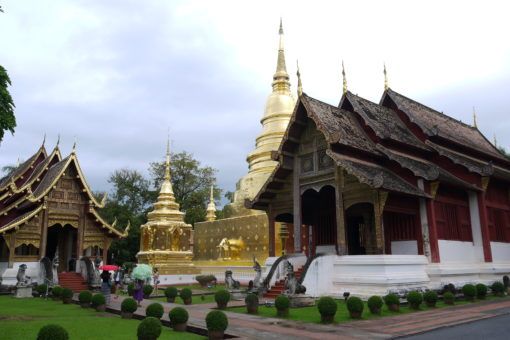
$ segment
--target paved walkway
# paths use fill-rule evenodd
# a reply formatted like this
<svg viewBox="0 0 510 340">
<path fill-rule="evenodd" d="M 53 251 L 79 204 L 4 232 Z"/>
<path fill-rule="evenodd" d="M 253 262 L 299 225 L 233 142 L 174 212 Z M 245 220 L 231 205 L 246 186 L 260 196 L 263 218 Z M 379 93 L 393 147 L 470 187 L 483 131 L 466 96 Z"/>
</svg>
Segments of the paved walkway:
<svg viewBox="0 0 510 340">
<path fill-rule="evenodd" d="M 304 323 L 274 318 L 265 318 L 253 315 L 228 312 L 229 326 L 226 332 L 231 335 L 246 339 L 319 339 L 323 340 L 334 339 L 385 339 L 415 334 L 442 327 L 465 323 L 510 313 L 510 299 L 504 299 L 446 308 L 377 319 L 349 322 L 336 325 L 325 325 Z M 190 316 L 189 325 L 205 329 L 205 317 L 211 308 L 215 308 L 217 304 L 197 304 L 186 306 Z M 170 309 L 183 305 L 168 303 L 162 303 L 165 309 L 164 320 L 168 320 L 168 313 Z M 117 300 L 112 298 L 110 308 L 120 310 L 120 304 L 125 297 L 120 296 Z M 141 307 L 134 313 L 143 316 L 145 312 L 145 307 L 155 300 L 144 300 Z M 242 301 L 229 302 L 229 306 L 244 305 Z"/>
</svg>

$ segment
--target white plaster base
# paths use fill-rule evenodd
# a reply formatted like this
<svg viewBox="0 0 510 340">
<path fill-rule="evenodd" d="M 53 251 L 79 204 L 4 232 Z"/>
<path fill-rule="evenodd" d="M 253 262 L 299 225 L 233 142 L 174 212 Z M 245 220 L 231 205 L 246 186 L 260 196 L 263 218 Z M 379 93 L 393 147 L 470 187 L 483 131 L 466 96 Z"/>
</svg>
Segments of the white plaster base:
<svg viewBox="0 0 510 340">
<path fill-rule="evenodd" d="M 16 287 L 15 297 L 18 298 L 32 298 L 32 286 L 28 286 L 24 287 Z"/>
<path fill-rule="evenodd" d="M 159 286 L 173 285 L 184 284 L 182 285 L 191 284 L 195 284 L 199 283 L 195 280 L 195 275 L 160 275 L 159 278 Z M 155 284 L 151 280 L 151 284 Z"/>
<path fill-rule="evenodd" d="M 25 274 L 26 276 L 31 277 L 32 283 L 42 283 L 40 276 L 40 262 L 14 262 L 12 268 L 8 268 L 7 263 L 3 261 L 0 266 L 0 280 L 2 285 L 11 286 L 15 286 L 17 283 L 17 278 L 16 278 L 19 268 L 20 264 L 26 264 L 27 268 Z"/>
</svg>

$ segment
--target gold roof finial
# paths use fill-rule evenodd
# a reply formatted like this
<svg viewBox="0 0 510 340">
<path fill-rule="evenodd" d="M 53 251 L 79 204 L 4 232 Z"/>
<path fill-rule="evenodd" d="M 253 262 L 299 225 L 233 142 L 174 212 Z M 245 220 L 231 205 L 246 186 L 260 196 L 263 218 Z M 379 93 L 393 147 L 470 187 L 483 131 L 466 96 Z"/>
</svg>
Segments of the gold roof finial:
<svg viewBox="0 0 510 340">
<path fill-rule="evenodd" d="M 384 75 L 384 89 L 385 91 L 388 90 L 389 87 L 388 82 L 387 72 L 385 63 L 384 62 L 384 67 L 383 71 Z"/>
<path fill-rule="evenodd" d="M 16 164 L 16 168 L 18 168 L 20 165 L 20 157 L 18 156 Z"/>
<path fill-rule="evenodd" d="M 477 117 L 474 105 L 473 108 L 473 127 L 478 128 L 477 123 Z"/>
<path fill-rule="evenodd" d="M 165 171 L 165 180 L 170 180 L 171 176 L 170 175 L 170 139 L 168 135 L 167 140 L 166 158 Z"/>
<path fill-rule="evenodd" d="M 278 51 L 277 66 L 275 74 L 273 76 L 273 82 L 272 84 L 273 88 L 273 92 L 278 91 L 290 92 L 290 85 L 289 76 L 287 72 L 286 67 L 284 48 L 284 34 L 282 20 L 280 17 L 279 34 L 279 46 Z"/>
<path fill-rule="evenodd" d="M 211 184 L 210 189 L 210 202 L 214 202 L 214 198 L 213 189 L 214 188 L 213 184 Z"/>
<path fill-rule="evenodd" d="M 45 145 L 46 137 L 46 133 L 44 133 L 43 142 L 42 143 L 42 147 L 46 146 Z"/>
<path fill-rule="evenodd" d="M 216 213 L 215 215 L 216 209 L 214 198 L 214 188 L 213 184 L 211 184 L 210 189 L 210 199 L 209 203 L 207 207 L 206 214 L 206 220 L 209 221 L 214 221 L 216 218 Z"/>
<path fill-rule="evenodd" d="M 56 142 L 56 147 L 58 147 L 60 142 L 60 134 L 58 134 L 57 143 Z"/>
<path fill-rule="evenodd" d="M 495 132 L 493 137 L 494 139 L 494 143 L 493 143 L 495 147 L 499 146 L 497 144 L 497 139 L 496 134 Z"/>
<path fill-rule="evenodd" d="M 297 71 L 298 85 L 297 90 L 298 96 L 301 96 L 303 92 L 301 78 L 300 70 L 299 68 L 299 64 L 297 60 Z"/>
<path fill-rule="evenodd" d="M 344 61 L 342 59 L 342 69 L 343 85 L 343 93 L 346 94 L 347 92 L 347 83 L 345 69 L 344 65 Z"/>
<path fill-rule="evenodd" d="M 74 138 L 74 141 L 72 149 L 72 153 L 76 153 L 77 139 L 76 135 Z"/>
</svg>

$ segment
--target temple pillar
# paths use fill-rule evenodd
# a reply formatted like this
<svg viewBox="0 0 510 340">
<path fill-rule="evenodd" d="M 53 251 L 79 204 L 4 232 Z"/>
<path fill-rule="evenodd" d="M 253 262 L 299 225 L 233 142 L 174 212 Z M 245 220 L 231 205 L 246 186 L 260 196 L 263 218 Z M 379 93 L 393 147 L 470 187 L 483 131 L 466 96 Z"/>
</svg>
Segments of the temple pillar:
<svg viewBox="0 0 510 340">
<path fill-rule="evenodd" d="M 481 244 L 483 247 L 483 256 L 485 262 L 492 262 L 492 251 L 490 241 L 490 237 L 487 212 L 486 205 L 485 192 L 487 188 L 489 178 L 485 176 L 482 180 L 482 186 L 484 191 L 476 193 L 470 191 L 470 209 L 471 207 L 471 198 L 473 195 L 474 208 L 473 210 L 477 212 L 479 215 L 478 223 L 479 227 L 479 232 L 481 235 Z M 474 237 L 475 229 L 472 225 L 473 239 L 474 242 Z"/>
<path fill-rule="evenodd" d="M 346 242 L 345 225 L 345 221 L 343 199 L 343 195 L 344 179 L 343 168 L 337 167 L 335 171 L 335 183 L 336 191 L 335 189 L 336 209 L 336 251 L 338 255 L 347 255 L 348 251 Z"/>
<path fill-rule="evenodd" d="M 431 253 L 429 235 L 429 227 L 427 215 L 427 201 L 423 198 L 419 198 L 419 217 L 421 228 L 423 254 L 428 258 L 429 262 L 431 262 Z M 421 190 L 425 191 L 423 179 L 418 179 L 418 186 Z"/>
<path fill-rule="evenodd" d="M 384 254 L 384 241 L 383 218 L 383 213 L 385 204 L 388 196 L 388 192 L 384 191 L 376 190 L 374 193 L 373 203 L 374 209 L 374 217 L 375 221 L 374 225 L 375 229 L 375 242 L 372 243 L 372 249 L 369 254 Z"/>
<path fill-rule="evenodd" d="M 299 158 L 294 156 L 294 161 L 293 182 L 293 217 L 294 239 L 294 248 L 295 252 L 301 253 L 302 249 L 301 246 L 301 226 L 302 220 L 300 184 L 299 177 Z"/>
<path fill-rule="evenodd" d="M 429 239 L 431 255 L 431 261 L 434 263 L 439 263 L 440 261 L 439 247 L 438 242 L 437 225 L 435 213 L 435 205 L 433 199 L 429 199 L 427 202 L 427 214 L 429 230 Z"/>
<path fill-rule="evenodd" d="M 15 249 L 16 233 L 14 232 L 10 234 L 9 241 L 9 257 L 8 266 L 9 268 L 13 268 L 13 264 L 15 259 Z"/>
<path fill-rule="evenodd" d="M 268 227 L 269 233 L 269 256 L 274 258 L 275 254 L 275 220 L 273 215 L 271 214 L 270 213 L 268 217 L 269 219 L 269 223 Z"/>
<path fill-rule="evenodd" d="M 42 212 L 41 234 L 40 244 L 39 259 L 43 259 L 46 255 L 47 235 L 48 227 L 48 216 L 47 201 L 46 203 L 47 198 L 45 196 L 44 200 L 44 204 Z"/>
</svg>

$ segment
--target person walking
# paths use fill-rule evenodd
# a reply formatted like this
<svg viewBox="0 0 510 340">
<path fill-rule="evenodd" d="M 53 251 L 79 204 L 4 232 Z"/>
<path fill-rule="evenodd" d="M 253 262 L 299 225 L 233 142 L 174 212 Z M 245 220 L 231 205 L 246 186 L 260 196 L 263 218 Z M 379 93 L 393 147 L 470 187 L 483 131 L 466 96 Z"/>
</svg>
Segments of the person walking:
<svg viewBox="0 0 510 340">
<path fill-rule="evenodd" d="M 106 302 L 107 306 L 108 305 L 110 304 L 111 288 L 111 275 L 108 271 L 104 270 L 103 271 L 100 276 L 102 281 L 101 286 L 101 291 L 105 298 Z"/>
<path fill-rule="evenodd" d="M 136 279 L 133 297 L 137 302 L 139 308 L 141 306 L 141 302 L 143 299 L 143 293 L 144 281 L 139 279 Z"/>
</svg>

